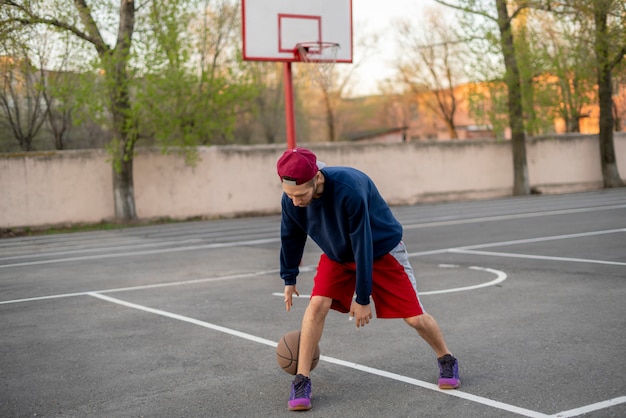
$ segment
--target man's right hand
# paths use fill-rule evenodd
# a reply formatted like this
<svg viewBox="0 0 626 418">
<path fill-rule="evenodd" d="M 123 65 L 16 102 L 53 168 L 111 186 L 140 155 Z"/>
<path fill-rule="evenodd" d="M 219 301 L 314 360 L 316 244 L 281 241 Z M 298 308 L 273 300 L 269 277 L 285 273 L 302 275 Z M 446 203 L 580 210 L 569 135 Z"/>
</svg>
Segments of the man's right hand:
<svg viewBox="0 0 626 418">
<path fill-rule="evenodd" d="M 299 296 L 299 292 L 297 290 L 295 285 L 286 285 L 284 289 L 284 299 L 286 310 L 288 313 L 290 311 L 291 307 L 293 304 L 293 295 L 295 292 L 296 296 Z"/>
</svg>

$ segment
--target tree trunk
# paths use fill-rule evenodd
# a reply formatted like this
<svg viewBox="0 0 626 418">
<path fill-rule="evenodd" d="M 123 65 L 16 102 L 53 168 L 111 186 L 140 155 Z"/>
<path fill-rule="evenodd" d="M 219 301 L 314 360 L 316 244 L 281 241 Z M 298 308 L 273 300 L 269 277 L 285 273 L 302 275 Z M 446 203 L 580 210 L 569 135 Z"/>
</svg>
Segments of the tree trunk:
<svg viewBox="0 0 626 418">
<path fill-rule="evenodd" d="M 513 195 L 526 195 L 530 194 L 530 189 L 528 179 L 526 151 L 526 137 L 524 128 L 520 73 L 515 54 L 514 42 L 506 0 L 496 0 L 496 4 L 498 12 L 498 21 L 501 37 L 501 41 L 505 65 L 505 80 L 508 91 L 508 104 L 509 120 L 512 136 L 512 147 L 514 176 Z"/>
<path fill-rule="evenodd" d="M 323 91 L 324 99 L 326 110 L 326 122 L 328 130 L 328 138 L 330 142 L 336 142 L 336 136 L 335 121 L 332 104 L 329 91 Z"/>
<path fill-rule="evenodd" d="M 612 93 L 612 66 L 610 62 L 609 52 L 607 20 L 608 11 L 599 4 L 596 4 L 594 9 L 595 31 L 595 48 L 598 62 L 597 69 L 597 77 L 600 113 L 599 130 L 599 140 L 601 164 L 604 188 L 622 187 L 624 184 L 620 177 L 617 166 L 614 143 L 613 129 L 614 125 Z"/>
<path fill-rule="evenodd" d="M 135 9 L 133 0 L 123 0 L 120 7 L 120 21 L 116 47 L 112 50 L 104 52 L 101 56 L 104 62 L 108 64 L 106 74 L 109 79 L 111 107 L 114 129 L 117 138 L 112 150 L 113 154 L 113 179 L 115 216 L 118 221 L 131 221 L 137 218 L 134 195 L 133 180 L 133 169 L 134 147 L 137 137 L 134 121 L 131 112 L 131 104 L 129 90 L 130 77 L 127 70 L 130 54 L 130 48 L 135 20 Z"/>
</svg>

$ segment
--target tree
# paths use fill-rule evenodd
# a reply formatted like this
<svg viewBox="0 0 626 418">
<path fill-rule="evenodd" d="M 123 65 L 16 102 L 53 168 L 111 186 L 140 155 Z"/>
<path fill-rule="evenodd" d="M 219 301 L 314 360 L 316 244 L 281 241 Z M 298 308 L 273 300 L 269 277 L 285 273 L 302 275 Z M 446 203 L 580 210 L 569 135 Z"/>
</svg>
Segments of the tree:
<svg viewBox="0 0 626 418">
<path fill-rule="evenodd" d="M 245 107 L 250 89 L 247 75 L 242 70 L 235 45 L 239 15 L 238 6 L 226 0 L 213 1 L 205 0 L 147 0 L 140 4 L 134 0 L 123 0 L 115 6 L 115 1 L 57 0 L 53 6 L 46 0 L 35 0 L 25 3 L 14 0 L 0 0 L 0 27 L 17 39 L 24 27 L 41 26 L 70 34 L 91 47 L 94 66 L 92 92 L 86 107 L 92 109 L 92 119 L 99 119 L 114 135 L 107 145 L 112 160 L 115 215 L 118 220 L 129 221 L 136 219 L 133 179 L 133 156 L 138 141 L 155 142 L 165 148 L 172 145 L 180 146 L 192 161 L 195 154 L 193 149 L 195 145 L 230 141 L 237 113 Z"/>
<path fill-rule="evenodd" d="M 249 74 L 237 68 L 237 50 L 233 47 L 237 41 L 239 18 L 239 7 L 227 1 L 219 1 L 209 7 L 209 0 L 201 2 L 201 14 L 185 0 L 172 0 L 164 3 L 152 2 L 147 20 L 147 31 L 137 38 L 144 52 L 145 73 L 139 82 L 140 87 L 133 91 L 140 134 L 151 138 L 166 152 L 168 147 L 174 146 L 183 151 L 191 163 L 197 156 L 194 146 L 230 142 L 238 113 L 252 97 L 255 90 Z"/>
<path fill-rule="evenodd" d="M 403 54 L 396 65 L 399 77 L 414 95 L 420 98 L 419 102 L 445 123 L 450 139 L 457 139 L 458 135 L 454 119 L 459 98 L 455 97 L 455 88 L 460 84 L 464 77 L 461 45 L 463 41 L 457 39 L 450 25 L 446 23 L 441 13 L 434 8 L 426 11 L 424 21 L 417 23 L 406 20 L 400 21 L 397 27 L 397 35 Z"/>
<path fill-rule="evenodd" d="M 533 46 L 536 54 L 541 55 L 547 64 L 546 76 L 553 75 L 556 79 L 556 89 L 549 89 L 555 98 L 552 105 L 556 110 L 556 116 L 564 119 L 566 132 L 580 132 L 580 120 L 588 115 L 583 113 L 583 108 L 591 103 L 596 95 L 594 88 L 595 82 L 593 74 L 593 67 L 589 62 L 589 57 L 593 55 L 592 45 L 582 39 L 580 35 L 588 31 L 588 25 L 574 18 L 569 14 L 559 14 L 551 12 L 545 12 L 535 15 L 538 29 L 534 36 Z M 553 84 L 548 78 L 545 84 Z"/>
<path fill-rule="evenodd" d="M 367 60 L 374 50 L 374 46 L 378 41 L 378 35 L 374 33 L 367 33 L 356 38 L 356 49 L 362 51 L 359 59 L 348 66 L 332 62 L 326 63 L 317 63 L 305 62 L 297 65 L 299 84 L 310 89 L 306 94 L 312 97 L 317 93 L 327 132 L 326 138 L 330 143 L 339 140 L 340 120 L 339 109 L 342 98 L 349 95 L 352 84 L 355 80 L 355 75 L 358 70 Z"/>
<path fill-rule="evenodd" d="M 522 2 L 518 5 L 511 1 L 512 13 L 509 12 L 509 2 L 505 0 L 494 0 L 495 11 L 483 2 L 472 0 L 466 0 L 459 4 L 453 4 L 446 1 L 436 0 L 440 4 L 459 10 L 467 14 L 474 14 L 495 23 L 498 29 L 497 39 L 504 64 L 504 81 L 507 87 L 508 99 L 507 103 L 510 129 L 511 133 L 514 178 L 513 189 L 513 195 L 530 195 L 526 151 L 526 134 L 524 124 L 524 116 L 522 98 L 522 84 L 515 44 L 512 22 L 525 8 L 529 7 L 529 2 Z"/>
<path fill-rule="evenodd" d="M 624 185 L 617 168 L 613 131 L 615 123 L 613 95 L 613 71 L 620 67 L 626 52 L 626 3 L 618 0 L 573 0 L 565 3 L 548 1 L 543 8 L 558 14 L 573 14 L 583 28 L 591 26 L 592 30 L 582 30 L 580 34 L 581 42 L 587 42 L 591 45 L 594 52 L 598 101 L 600 111 L 599 126 L 599 144 L 604 188 L 620 187 Z"/>
<path fill-rule="evenodd" d="M 132 106 L 129 88 L 132 76 L 129 72 L 129 64 L 131 56 L 131 47 L 135 28 L 136 6 L 134 0 L 121 0 L 118 12 L 119 25 L 114 47 L 110 46 L 103 35 L 104 23 L 98 26 L 97 16 L 105 21 L 112 16 L 106 12 L 109 2 L 89 6 L 86 0 L 74 0 L 72 4 L 59 4 L 54 7 L 50 7 L 42 1 L 35 1 L 24 3 L 11 0 L 0 0 L 0 4 L 7 9 L 7 16 L 2 23 L 15 32 L 24 26 L 45 25 L 69 32 L 91 45 L 95 49 L 102 72 L 107 93 L 108 108 L 112 118 L 112 130 L 115 136 L 109 147 L 112 157 L 114 172 L 113 180 L 115 214 L 117 219 L 124 221 L 136 219 L 136 213 L 132 174 L 134 146 L 137 140 L 137 134 L 131 112 Z"/>
<path fill-rule="evenodd" d="M 17 140 L 22 151 L 31 151 L 33 147 L 33 142 L 46 120 L 46 107 L 42 96 L 41 79 L 40 74 L 30 61 L 27 46 L 17 40 L 11 39 L 4 39 L 0 44 L 0 72 L 0 80 L 2 84 L 0 90 L 0 110 L 8 124 L 13 136 Z"/>
<path fill-rule="evenodd" d="M 599 136 L 601 164 L 604 184 L 604 188 L 620 187 L 624 185 L 617 168 L 613 131 L 614 126 L 613 103 L 612 99 L 613 93 L 612 72 L 620 63 L 626 53 L 626 7 L 623 2 L 610 0 L 594 0 L 590 2 L 595 25 L 594 38 L 594 46 L 597 63 L 597 77 L 600 114 L 600 129 Z"/>
</svg>

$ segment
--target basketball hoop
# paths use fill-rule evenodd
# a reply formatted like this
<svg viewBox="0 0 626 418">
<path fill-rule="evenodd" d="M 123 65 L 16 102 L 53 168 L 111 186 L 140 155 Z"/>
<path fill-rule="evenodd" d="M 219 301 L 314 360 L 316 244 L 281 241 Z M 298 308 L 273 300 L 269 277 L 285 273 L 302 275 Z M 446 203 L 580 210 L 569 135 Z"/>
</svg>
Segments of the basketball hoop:
<svg viewBox="0 0 626 418">
<path fill-rule="evenodd" d="M 331 87 L 332 83 L 332 72 L 340 47 L 339 43 L 315 41 L 313 42 L 306 42 L 298 43 L 294 51 L 294 57 L 301 62 L 314 65 L 307 65 L 306 68 L 311 78 L 320 88 L 327 89 Z"/>
</svg>

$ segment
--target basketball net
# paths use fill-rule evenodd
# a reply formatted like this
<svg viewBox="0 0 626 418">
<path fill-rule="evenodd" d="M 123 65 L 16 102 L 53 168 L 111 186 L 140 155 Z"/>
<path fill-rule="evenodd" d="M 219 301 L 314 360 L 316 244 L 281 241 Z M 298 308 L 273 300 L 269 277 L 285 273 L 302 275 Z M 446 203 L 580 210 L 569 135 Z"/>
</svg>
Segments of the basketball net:
<svg viewBox="0 0 626 418">
<path fill-rule="evenodd" d="M 300 62 L 307 63 L 304 66 L 309 78 L 319 87 L 327 91 L 332 85 L 332 74 L 334 66 L 337 60 L 337 56 L 340 46 L 338 43 L 324 42 L 305 42 L 297 44 L 294 53 L 299 58 Z"/>
</svg>

